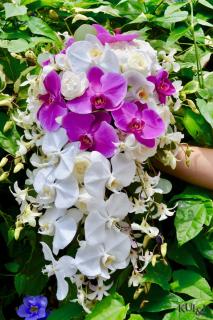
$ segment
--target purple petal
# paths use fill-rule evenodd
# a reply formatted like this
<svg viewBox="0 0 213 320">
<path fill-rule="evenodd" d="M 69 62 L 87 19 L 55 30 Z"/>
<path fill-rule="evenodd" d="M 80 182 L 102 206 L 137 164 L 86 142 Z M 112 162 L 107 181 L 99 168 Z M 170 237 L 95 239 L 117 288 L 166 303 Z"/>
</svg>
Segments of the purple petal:
<svg viewBox="0 0 213 320">
<path fill-rule="evenodd" d="M 111 100 L 115 108 L 116 107 L 124 100 L 127 92 L 127 82 L 125 78 L 121 75 L 116 73 L 113 73 L 109 72 L 111 73 L 106 73 L 102 76 L 101 80 L 102 86 L 102 93 Z"/>
<path fill-rule="evenodd" d="M 115 121 L 115 125 L 120 129 L 126 132 L 128 132 L 128 126 L 131 121 L 135 116 L 137 112 L 138 108 L 137 107 L 134 103 L 126 102 L 122 105 L 122 107 L 117 110 L 112 112 L 112 115 Z"/>
<path fill-rule="evenodd" d="M 101 123 L 98 129 L 94 134 L 94 145 L 92 148 L 92 149 L 101 153 L 106 157 L 108 158 L 113 156 L 115 152 L 116 148 L 116 147 L 114 143 L 117 143 L 119 141 L 118 137 L 114 128 L 106 122 L 105 121 Z"/>
<path fill-rule="evenodd" d="M 110 34 L 108 30 L 106 30 L 102 25 L 96 24 L 91 25 L 95 28 L 98 34 L 101 33 L 106 34 Z"/>
<path fill-rule="evenodd" d="M 29 316 L 28 309 L 23 303 L 19 308 L 18 307 L 17 314 L 18 316 L 23 318 Z"/>
<path fill-rule="evenodd" d="M 93 90 L 96 92 L 100 93 L 101 89 L 101 78 L 104 74 L 104 73 L 101 68 L 95 67 L 93 67 L 88 71 L 87 76 L 87 77 Z"/>
<path fill-rule="evenodd" d="M 44 85 L 47 91 L 48 92 L 55 97 L 58 97 L 60 95 L 61 85 L 61 81 L 59 76 L 56 71 L 52 70 L 52 71 L 48 73 L 44 80 Z"/>
<path fill-rule="evenodd" d="M 145 139 L 151 139 L 156 138 L 160 136 L 164 133 L 165 129 L 165 126 L 163 121 L 159 115 L 153 110 L 149 110 L 147 109 L 143 111 L 142 119 L 145 123 L 141 136 Z"/>
<path fill-rule="evenodd" d="M 111 35 L 105 28 L 98 24 L 93 24 L 93 27 L 96 29 L 97 33 L 97 37 L 99 40 L 103 45 L 107 43 L 111 43 L 123 41 L 129 42 L 133 40 L 139 36 L 136 34 L 120 34 Z"/>
<path fill-rule="evenodd" d="M 45 104 L 42 105 L 39 110 L 37 114 L 37 117 L 41 124 L 44 130 L 49 131 L 56 131 L 60 126 L 61 125 L 56 122 L 56 118 L 62 116 L 62 117 L 66 115 L 67 113 L 67 109 L 63 106 L 60 104 L 56 102 L 53 102 L 53 103 L 49 105 Z"/>
<path fill-rule="evenodd" d="M 130 42 L 138 37 L 138 34 L 134 33 L 136 34 L 117 34 L 115 35 L 113 40 L 115 40 L 112 42 L 122 42 L 120 41 Z"/>
<path fill-rule="evenodd" d="M 83 114 L 69 113 L 63 118 L 62 127 L 63 127 L 67 130 L 67 134 L 70 140 L 73 141 L 79 141 L 80 136 L 84 135 L 91 132 L 91 128 L 95 118 L 92 114 Z"/>
<path fill-rule="evenodd" d="M 67 105 L 70 110 L 76 113 L 81 114 L 87 114 L 92 112 L 92 105 L 90 100 L 91 96 L 91 93 L 89 89 L 87 89 L 83 95 L 67 102 Z"/>
<path fill-rule="evenodd" d="M 145 139 L 143 138 L 139 135 L 135 135 L 136 138 L 138 142 L 139 142 L 149 148 L 153 148 L 155 145 L 155 139 Z"/>
<path fill-rule="evenodd" d="M 95 117 L 95 122 L 100 123 L 100 122 L 105 121 L 109 123 L 110 124 L 112 119 L 110 114 L 107 112 L 102 111 L 100 112 L 94 112 L 93 114 Z"/>
</svg>

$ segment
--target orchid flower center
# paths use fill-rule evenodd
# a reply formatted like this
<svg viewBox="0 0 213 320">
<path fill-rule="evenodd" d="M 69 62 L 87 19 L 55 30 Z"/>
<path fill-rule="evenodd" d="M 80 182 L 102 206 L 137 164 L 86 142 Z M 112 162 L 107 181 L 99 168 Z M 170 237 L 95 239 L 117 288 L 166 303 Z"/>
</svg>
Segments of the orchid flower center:
<svg viewBox="0 0 213 320">
<path fill-rule="evenodd" d="M 141 133 L 145 124 L 143 120 L 140 120 L 136 118 L 133 118 L 131 122 L 129 124 L 129 128 L 134 134 L 134 132 Z"/>
<path fill-rule="evenodd" d="M 141 99 L 147 99 L 148 97 L 148 95 L 145 89 L 141 88 L 138 92 L 137 94 L 140 100 Z"/>
<path fill-rule="evenodd" d="M 30 312 L 35 313 L 39 312 L 38 311 L 38 307 L 36 306 L 31 306 L 30 308 Z"/>
<path fill-rule="evenodd" d="M 166 91 L 169 89 L 169 85 L 166 81 L 162 80 L 159 87 L 160 87 L 161 90 Z"/>
<path fill-rule="evenodd" d="M 92 49 L 91 49 L 89 53 L 92 58 L 97 58 L 101 56 L 102 55 L 102 51 L 98 48 L 94 48 Z"/>
<path fill-rule="evenodd" d="M 105 104 L 106 102 L 106 98 L 102 95 L 98 95 L 100 96 L 94 96 L 91 98 L 91 102 L 93 106 L 97 109 L 98 109 L 102 108 Z"/>
<path fill-rule="evenodd" d="M 54 96 L 53 98 L 50 94 L 48 98 L 48 103 L 50 104 L 54 102 Z"/>
<path fill-rule="evenodd" d="M 81 143 L 81 147 L 82 149 L 86 149 L 90 148 L 93 144 L 93 140 L 91 136 L 87 134 L 83 134 L 85 135 L 81 135 L 79 139 Z"/>
</svg>

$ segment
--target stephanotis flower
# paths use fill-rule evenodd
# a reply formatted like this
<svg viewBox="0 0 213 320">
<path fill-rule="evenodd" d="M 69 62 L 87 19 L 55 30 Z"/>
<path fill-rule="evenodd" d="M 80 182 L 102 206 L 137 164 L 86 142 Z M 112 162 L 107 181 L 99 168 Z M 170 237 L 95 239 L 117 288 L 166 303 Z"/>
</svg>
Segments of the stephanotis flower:
<svg viewBox="0 0 213 320">
<path fill-rule="evenodd" d="M 121 75 L 117 73 L 111 72 L 104 72 L 101 68 L 97 67 L 92 67 L 88 72 L 87 76 L 89 83 L 89 87 L 82 96 L 69 101 L 67 103 L 68 108 L 72 111 L 77 113 L 84 114 L 90 113 L 94 110 L 98 110 L 103 109 L 109 111 L 116 110 L 124 99 L 126 95 L 127 91 L 127 82 L 125 78 Z"/>
<path fill-rule="evenodd" d="M 18 308 L 17 313 L 18 316 L 25 319 L 26 320 L 39 320 L 37 319 L 43 320 L 47 319 L 48 313 L 46 310 L 47 305 L 48 303 L 47 298 L 43 296 L 26 296 L 23 300 L 23 304 Z"/>
<path fill-rule="evenodd" d="M 176 90 L 172 83 L 168 78 L 168 72 L 164 70 L 160 70 L 157 75 L 153 76 L 149 76 L 148 75 L 147 80 L 155 84 L 155 88 L 157 92 L 160 103 L 165 104 L 166 102 L 166 96 L 170 96 L 174 94 L 175 94 Z"/>
<path fill-rule="evenodd" d="M 98 24 L 93 24 L 93 26 L 96 30 L 97 33 L 97 37 L 102 44 L 104 45 L 107 43 L 112 43 L 125 41 L 126 42 L 130 42 L 139 36 L 136 34 L 122 34 L 118 31 L 113 35 L 112 35 L 102 26 Z"/>
<path fill-rule="evenodd" d="M 165 126 L 163 121 L 154 110 L 148 108 L 148 106 L 140 103 L 141 102 L 125 102 L 120 109 L 112 112 L 113 117 L 115 121 L 115 125 L 120 129 L 125 132 L 130 134 L 134 134 L 136 139 L 141 143 L 146 146 L 151 148 L 155 146 L 155 139 L 163 134 L 165 130 Z"/>
<path fill-rule="evenodd" d="M 108 123 L 111 121 L 111 117 L 106 113 L 97 112 L 93 114 L 82 114 L 70 113 L 64 117 L 62 125 L 67 131 L 68 136 L 71 141 L 80 141 L 80 149 L 93 151 L 94 150 L 98 151 L 107 157 L 111 157 L 115 152 L 116 148 L 115 143 L 119 142 L 115 129 Z"/>
<path fill-rule="evenodd" d="M 61 96 L 61 81 L 59 76 L 56 71 L 52 70 L 52 71 L 48 73 L 44 80 L 44 86 L 47 92 L 46 94 L 42 95 L 39 96 L 39 99 L 44 102 L 43 103 L 39 110 L 37 114 L 38 119 L 40 122 L 44 130 L 49 131 L 56 131 L 60 126 L 60 124 L 56 121 L 58 117 L 60 117 L 64 116 L 67 112 L 66 104 Z"/>
</svg>

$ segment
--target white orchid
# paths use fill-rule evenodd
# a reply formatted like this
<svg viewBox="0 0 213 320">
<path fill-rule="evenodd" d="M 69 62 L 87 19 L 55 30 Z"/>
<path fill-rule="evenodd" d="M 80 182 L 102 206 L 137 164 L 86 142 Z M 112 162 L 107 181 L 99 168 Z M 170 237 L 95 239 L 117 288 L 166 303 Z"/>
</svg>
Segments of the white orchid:
<svg viewBox="0 0 213 320">
<path fill-rule="evenodd" d="M 124 187 L 128 186 L 132 181 L 135 173 L 136 168 L 134 160 L 128 160 L 124 154 L 117 154 L 111 158 L 111 165 L 109 160 L 107 159 L 101 154 L 95 151 L 91 153 L 91 164 L 85 174 L 84 182 L 86 190 L 93 196 L 103 199 L 105 194 L 105 187 L 114 192 L 118 192 Z M 112 173 L 111 170 L 111 166 L 112 164 Z"/>
<path fill-rule="evenodd" d="M 155 104 L 155 101 L 153 97 L 155 87 L 153 83 L 147 80 L 145 76 L 143 76 L 140 72 L 132 70 L 133 71 L 128 71 L 124 73 L 124 77 L 128 80 L 127 81 L 129 88 L 127 95 L 127 99 L 131 100 L 138 100 L 142 103 L 146 103 L 150 106 L 149 107 L 153 104 Z"/>
<path fill-rule="evenodd" d="M 118 223 L 123 220 L 126 216 L 132 209 L 132 205 L 128 198 L 128 196 L 124 193 L 119 193 L 117 194 L 112 194 L 107 201 L 103 201 L 99 204 L 95 203 L 95 206 L 92 202 L 89 206 L 89 210 L 90 212 L 85 221 L 85 235 L 86 241 L 90 244 L 96 244 L 101 243 L 107 241 L 108 230 L 115 230 L 115 232 L 120 232 L 116 225 Z"/>
<path fill-rule="evenodd" d="M 102 277 L 98 277 L 97 279 L 97 283 L 98 282 L 96 286 L 90 283 L 89 284 L 89 288 L 94 292 L 87 294 L 88 299 L 93 300 L 95 299 L 99 301 L 103 299 L 104 296 L 108 296 L 109 294 L 107 290 L 108 290 L 112 287 L 113 283 L 106 285 L 104 283 L 105 278 L 104 280 Z"/>
<path fill-rule="evenodd" d="M 118 269 L 123 269 L 128 265 L 129 261 L 129 257 L 131 245 L 130 238 L 125 234 L 111 230 L 107 230 L 106 233 L 106 239 L 107 239 L 105 243 L 100 243 L 95 245 L 91 245 L 86 242 L 84 242 L 78 250 L 75 259 L 77 268 L 81 271 L 80 272 L 90 277 L 101 276 L 106 279 L 110 278 L 109 274 L 109 270 L 114 271 Z"/>
<path fill-rule="evenodd" d="M 71 143 L 67 144 L 68 138 L 66 132 L 62 127 L 58 131 L 54 132 L 47 132 L 43 138 L 42 145 L 42 150 L 44 154 L 48 156 L 48 163 L 44 165 L 52 165 L 55 167 L 54 171 L 54 175 L 56 179 L 65 179 L 73 172 L 75 158 L 79 152 L 79 143 Z"/>
<path fill-rule="evenodd" d="M 176 204 L 173 208 L 169 208 L 165 205 L 167 204 L 161 203 L 155 203 L 155 204 L 157 208 L 157 213 L 153 215 L 152 216 L 153 219 L 159 218 L 159 222 L 160 221 L 167 219 L 169 217 L 174 215 L 175 211 L 172 210 L 175 209 L 177 205 Z"/>
<path fill-rule="evenodd" d="M 45 267 L 42 271 L 43 273 L 47 273 L 49 277 L 53 275 L 55 275 L 57 280 L 57 291 L 56 295 L 58 300 L 62 300 L 65 299 L 68 293 L 69 287 L 67 282 L 64 278 L 72 278 L 75 274 L 77 270 L 76 266 L 75 265 L 75 261 L 72 257 L 68 256 L 62 256 L 57 262 L 54 257 L 49 247 L 46 243 L 42 242 L 41 241 L 42 247 L 42 248 L 45 260 L 52 262 L 50 264 L 45 266 Z"/>
<path fill-rule="evenodd" d="M 65 209 L 69 208 L 74 205 L 78 198 L 79 193 L 79 189 L 78 184 L 75 177 L 71 173 L 66 179 L 60 180 L 56 180 L 54 174 L 54 167 L 41 168 L 43 169 L 38 170 L 35 176 L 33 185 L 35 190 L 38 194 L 37 199 L 40 204 L 45 205 L 54 203 L 57 208 L 61 209 Z"/>
<path fill-rule="evenodd" d="M 67 49 L 67 54 L 71 68 L 72 72 L 85 72 L 92 66 L 97 65 L 101 67 L 107 71 L 114 72 L 119 72 L 119 67 L 118 60 L 115 54 L 108 45 L 103 46 L 99 40 L 95 36 L 90 34 L 91 35 L 87 35 L 84 41 L 78 41 L 73 43 L 71 47 Z"/>
<path fill-rule="evenodd" d="M 40 229 L 41 234 L 53 236 L 53 252 L 56 256 L 58 254 L 59 250 L 64 249 L 67 245 L 71 243 L 76 233 L 77 229 L 77 224 L 81 219 L 83 215 L 79 210 L 75 209 L 65 210 L 67 209 L 59 209 L 55 208 L 47 209 L 44 215 L 40 217 L 39 221 Z"/>
</svg>

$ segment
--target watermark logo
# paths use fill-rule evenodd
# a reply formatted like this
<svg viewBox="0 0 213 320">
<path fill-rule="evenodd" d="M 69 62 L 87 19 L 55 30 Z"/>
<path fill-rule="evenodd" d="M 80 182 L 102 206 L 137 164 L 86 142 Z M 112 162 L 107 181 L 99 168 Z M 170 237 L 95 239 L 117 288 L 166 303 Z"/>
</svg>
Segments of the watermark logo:
<svg viewBox="0 0 213 320">
<path fill-rule="evenodd" d="M 188 302 L 181 304 L 180 304 L 178 308 L 179 312 L 183 312 L 181 313 L 188 312 L 192 312 L 196 314 L 196 315 L 200 315 L 204 314 L 205 310 L 204 311 L 204 307 L 201 306 L 199 307 L 192 303 L 186 303 Z"/>
</svg>

